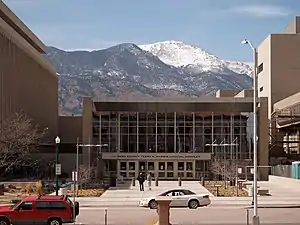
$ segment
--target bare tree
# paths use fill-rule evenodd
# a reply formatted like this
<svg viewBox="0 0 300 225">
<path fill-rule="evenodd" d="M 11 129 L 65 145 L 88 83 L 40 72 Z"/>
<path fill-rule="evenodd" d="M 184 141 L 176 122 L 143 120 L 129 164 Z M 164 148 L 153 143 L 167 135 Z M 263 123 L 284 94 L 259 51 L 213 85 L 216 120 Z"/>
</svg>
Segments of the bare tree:
<svg viewBox="0 0 300 225">
<path fill-rule="evenodd" d="M 80 167 L 79 165 L 78 177 L 79 175 L 79 180 L 82 185 L 83 183 L 86 188 L 86 184 L 90 182 L 94 175 L 95 169 L 95 167 L 92 167 L 88 165 L 81 165 Z"/>
<path fill-rule="evenodd" d="M 214 174 L 223 176 L 226 180 L 232 181 L 236 178 L 237 170 L 237 166 L 238 164 L 236 160 L 222 159 L 215 159 L 212 161 L 211 170 Z"/>
<path fill-rule="evenodd" d="M 8 172 L 13 168 L 19 167 L 26 166 L 30 165 L 31 157 L 30 157 L 32 152 L 35 151 L 40 143 L 40 141 L 44 134 L 44 132 L 39 129 L 38 125 L 34 124 L 31 118 L 22 113 L 16 113 L 11 116 L 3 121 L 0 121 L 0 167 L 4 173 Z"/>
</svg>

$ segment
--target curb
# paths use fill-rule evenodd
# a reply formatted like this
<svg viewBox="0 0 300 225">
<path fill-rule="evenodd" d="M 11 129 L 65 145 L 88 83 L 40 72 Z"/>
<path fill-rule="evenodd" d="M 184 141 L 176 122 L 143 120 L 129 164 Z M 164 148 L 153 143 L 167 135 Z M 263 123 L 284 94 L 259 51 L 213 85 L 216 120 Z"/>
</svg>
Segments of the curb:
<svg viewBox="0 0 300 225">
<path fill-rule="evenodd" d="M 133 207 L 139 207 L 139 205 L 88 205 L 82 206 L 82 205 L 79 207 L 84 208 L 112 208 L 116 207 L 114 208 L 118 208 L 122 207 L 120 208 Z"/>
<path fill-rule="evenodd" d="M 271 208 L 269 209 L 276 208 L 300 208 L 300 205 L 261 205 L 263 206 L 258 206 L 258 208 Z M 251 209 L 255 207 L 252 206 L 248 206 L 250 207 L 245 207 L 245 209 Z"/>
</svg>

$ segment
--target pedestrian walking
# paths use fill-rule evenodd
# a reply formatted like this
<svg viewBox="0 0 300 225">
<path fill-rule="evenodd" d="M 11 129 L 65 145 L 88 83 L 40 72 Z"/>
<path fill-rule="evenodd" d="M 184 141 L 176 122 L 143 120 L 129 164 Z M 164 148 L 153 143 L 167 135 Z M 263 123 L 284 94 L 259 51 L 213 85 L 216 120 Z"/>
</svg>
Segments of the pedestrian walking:
<svg viewBox="0 0 300 225">
<path fill-rule="evenodd" d="M 139 182 L 140 190 L 140 191 L 144 191 L 144 184 L 145 178 L 143 174 L 141 172 L 137 178 L 138 182 Z"/>
</svg>

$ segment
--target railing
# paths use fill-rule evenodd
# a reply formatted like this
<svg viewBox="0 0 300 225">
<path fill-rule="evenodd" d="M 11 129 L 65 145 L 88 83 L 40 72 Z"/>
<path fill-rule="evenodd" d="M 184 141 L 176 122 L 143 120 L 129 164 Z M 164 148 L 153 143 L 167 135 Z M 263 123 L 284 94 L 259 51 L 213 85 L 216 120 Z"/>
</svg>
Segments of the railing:
<svg viewBox="0 0 300 225">
<path fill-rule="evenodd" d="M 292 166 L 290 165 L 277 165 L 273 167 L 272 166 L 271 174 L 275 176 L 285 177 L 290 178 L 292 178 Z"/>
</svg>

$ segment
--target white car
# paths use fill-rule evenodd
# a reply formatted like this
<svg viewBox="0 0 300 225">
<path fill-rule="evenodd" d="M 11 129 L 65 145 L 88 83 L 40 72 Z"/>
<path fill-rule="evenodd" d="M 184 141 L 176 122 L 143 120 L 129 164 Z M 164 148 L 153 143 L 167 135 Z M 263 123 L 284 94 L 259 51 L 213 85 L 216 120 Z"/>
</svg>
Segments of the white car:
<svg viewBox="0 0 300 225">
<path fill-rule="evenodd" d="M 183 189 L 173 189 L 175 190 L 170 190 L 163 193 L 157 196 L 168 196 L 172 197 L 172 202 L 170 203 L 170 207 L 188 207 L 191 209 L 196 209 L 199 207 L 207 206 L 210 205 L 211 201 L 209 197 L 209 195 L 197 194 L 189 190 Z M 144 198 L 140 200 L 139 205 L 141 207 L 148 207 L 152 209 L 156 209 L 158 204 L 157 203 L 155 199 L 157 198 L 153 197 L 147 197 L 149 198 Z"/>
</svg>

